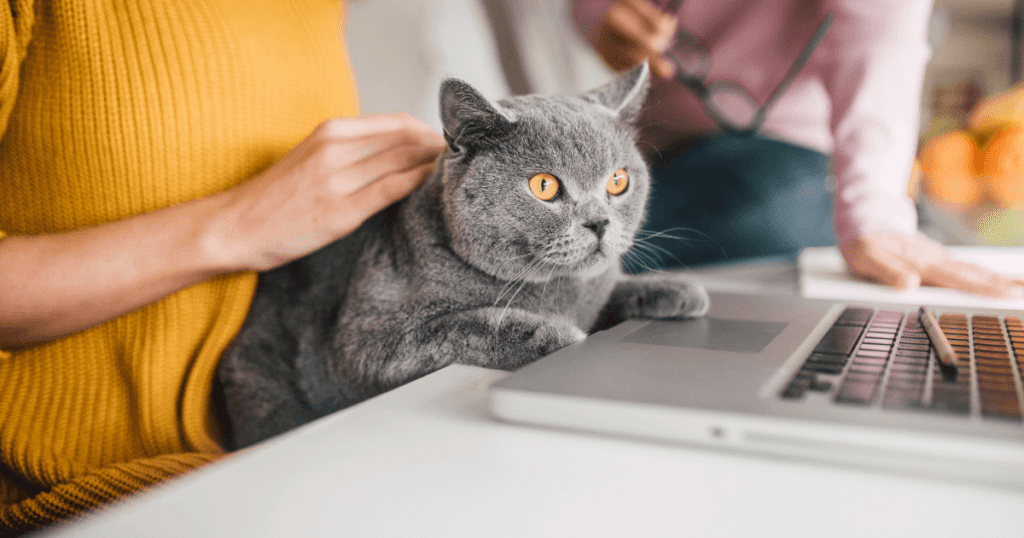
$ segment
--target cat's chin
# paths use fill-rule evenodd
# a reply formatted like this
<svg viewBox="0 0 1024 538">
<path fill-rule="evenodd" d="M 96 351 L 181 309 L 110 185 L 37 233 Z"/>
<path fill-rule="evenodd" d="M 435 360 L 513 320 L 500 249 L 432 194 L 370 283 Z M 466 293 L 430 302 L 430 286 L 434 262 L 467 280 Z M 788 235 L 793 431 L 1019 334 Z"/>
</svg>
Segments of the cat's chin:
<svg viewBox="0 0 1024 538">
<path fill-rule="evenodd" d="M 544 283 L 556 278 L 573 278 L 586 279 L 593 278 L 605 273 L 614 265 L 618 258 L 601 251 L 595 251 L 581 260 L 570 263 L 557 263 L 549 262 L 538 265 L 532 270 L 527 271 L 521 268 L 511 271 L 507 270 L 490 272 L 491 274 L 501 279 L 510 281 L 515 280 L 537 283 Z"/>
<path fill-rule="evenodd" d="M 595 277 L 604 273 L 609 270 L 617 258 L 598 248 L 579 261 L 571 264 L 559 265 L 554 272 L 561 273 L 559 276 L 567 276 L 586 279 Z"/>
</svg>

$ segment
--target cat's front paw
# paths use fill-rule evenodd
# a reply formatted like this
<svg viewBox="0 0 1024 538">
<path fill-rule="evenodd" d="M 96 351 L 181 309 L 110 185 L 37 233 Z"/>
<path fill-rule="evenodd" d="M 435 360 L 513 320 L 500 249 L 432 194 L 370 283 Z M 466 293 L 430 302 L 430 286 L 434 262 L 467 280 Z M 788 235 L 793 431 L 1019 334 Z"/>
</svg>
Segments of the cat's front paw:
<svg viewBox="0 0 1024 538">
<path fill-rule="evenodd" d="M 526 343 L 526 347 L 530 350 L 539 358 L 550 354 L 558 350 L 583 340 L 587 336 L 584 332 L 573 324 L 560 320 L 543 323 Z"/>
<path fill-rule="evenodd" d="M 552 318 L 524 312 L 508 316 L 499 328 L 501 352 L 508 357 L 496 366 L 505 369 L 514 369 L 541 358 L 567 346 L 574 344 L 584 339 L 586 335 L 581 329 L 563 318 Z"/>
<path fill-rule="evenodd" d="M 698 317 L 706 314 L 710 307 L 710 299 L 707 292 L 703 286 L 681 275 L 669 274 L 645 275 L 622 283 L 616 291 L 619 300 L 623 302 L 630 317 L 662 319 L 669 318 L 687 318 Z"/>
</svg>

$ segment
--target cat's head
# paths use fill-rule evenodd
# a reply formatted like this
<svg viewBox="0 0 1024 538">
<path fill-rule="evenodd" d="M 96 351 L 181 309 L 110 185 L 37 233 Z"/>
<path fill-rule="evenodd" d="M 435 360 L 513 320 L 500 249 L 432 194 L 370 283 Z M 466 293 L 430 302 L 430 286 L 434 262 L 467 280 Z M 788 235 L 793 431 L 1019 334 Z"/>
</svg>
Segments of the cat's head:
<svg viewBox="0 0 1024 538">
<path fill-rule="evenodd" d="M 626 252 L 643 223 L 650 182 L 648 168 L 636 145 L 635 123 L 649 86 L 649 72 L 646 62 L 604 86 L 577 96 L 518 96 L 491 103 L 463 81 L 449 78 L 442 83 L 440 94 L 442 124 L 449 148 L 442 161 L 444 214 L 454 250 L 469 263 L 498 278 L 543 281 L 555 276 L 592 276 L 605 271 Z"/>
</svg>

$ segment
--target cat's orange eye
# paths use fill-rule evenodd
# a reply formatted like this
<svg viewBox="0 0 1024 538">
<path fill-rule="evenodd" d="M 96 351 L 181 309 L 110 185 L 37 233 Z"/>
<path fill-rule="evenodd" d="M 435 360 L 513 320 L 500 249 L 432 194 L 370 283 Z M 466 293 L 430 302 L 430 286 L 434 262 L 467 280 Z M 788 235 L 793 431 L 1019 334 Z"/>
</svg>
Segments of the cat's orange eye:
<svg viewBox="0 0 1024 538">
<path fill-rule="evenodd" d="M 625 169 L 619 169 L 608 180 L 606 187 L 608 193 L 614 195 L 618 195 L 624 192 L 628 185 L 628 175 Z"/>
<path fill-rule="evenodd" d="M 552 200 L 559 193 L 559 182 L 553 175 L 546 173 L 540 173 L 532 177 L 529 181 L 529 185 L 532 192 L 537 198 L 546 201 Z"/>
</svg>

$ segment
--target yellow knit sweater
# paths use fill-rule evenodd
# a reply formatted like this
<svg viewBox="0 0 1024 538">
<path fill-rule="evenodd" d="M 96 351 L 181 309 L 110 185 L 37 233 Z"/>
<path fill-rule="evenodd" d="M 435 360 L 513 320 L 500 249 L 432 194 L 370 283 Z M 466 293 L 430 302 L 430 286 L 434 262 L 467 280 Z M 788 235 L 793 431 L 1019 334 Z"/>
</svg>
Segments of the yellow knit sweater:
<svg viewBox="0 0 1024 538">
<path fill-rule="evenodd" d="M 0 8 L 0 236 L 64 231 L 112 221 L 220 191 L 250 177 L 279 158 L 325 118 L 356 114 L 355 90 L 341 38 L 340 0 L 10 0 Z M 56 520 L 215 459 L 222 453 L 209 407 L 218 356 L 242 324 L 254 290 L 255 274 L 234 274 L 207 281 L 107 323 L 43 345 L 0 354 L 0 536 Z"/>
</svg>

